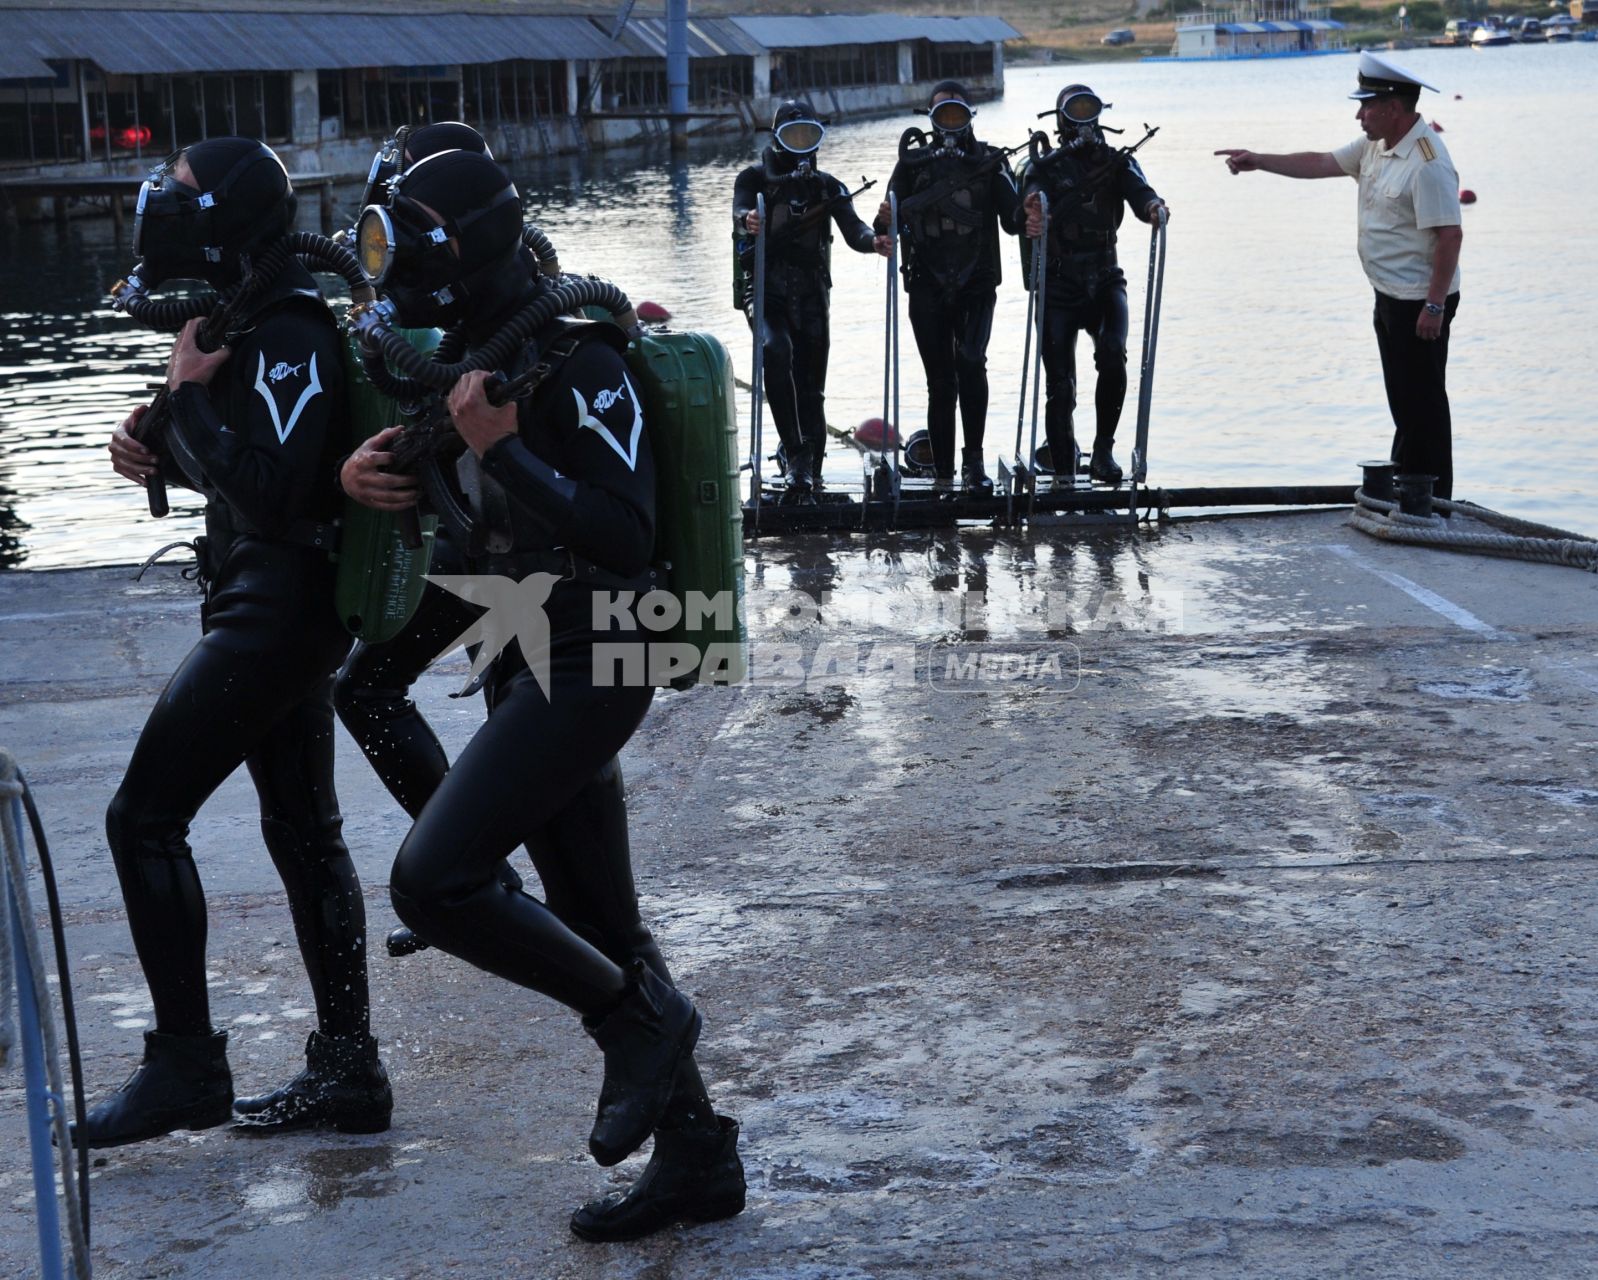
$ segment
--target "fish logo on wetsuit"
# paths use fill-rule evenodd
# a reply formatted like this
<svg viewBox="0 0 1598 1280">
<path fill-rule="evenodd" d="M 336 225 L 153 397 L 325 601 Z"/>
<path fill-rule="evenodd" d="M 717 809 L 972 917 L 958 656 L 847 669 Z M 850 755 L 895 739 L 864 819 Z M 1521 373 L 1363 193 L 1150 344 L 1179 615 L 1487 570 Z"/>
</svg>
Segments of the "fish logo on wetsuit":
<svg viewBox="0 0 1598 1280">
<path fill-rule="evenodd" d="M 591 405 L 585 404 L 583 394 L 574 386 L 571 390 L 577 405 L 578 427 L 592 429 L 608 444 L 627 465 L 630 470 L 636 471 L 638 445 L 643 427 L 643 412 L 637 393 L 625 371 L 622 385 L 614 390 L 605 387 L 593 396 Z M 625 448 L 620 441 L 626 428 L 619 429 L 603 420 L 595 414 L 605 414 L 625 400 L 630 400 L 633 410 L 629 437 Z"/>
<path fill-rule="evenodd" d="M 280 443 L 285 443 L 308 403 L 323 389 L 319 379 L 315 353 L 307 361 L 296 365 L 280 360 L 268 370 L 264 352 L 258 354 L 258 370 L 255 387 L 267 405 Z M 276 385 L 306 366 L 308 362 L 308 383 L 300 393 L 285 421 L 274 390 L 267 383 Z"/>
</svg>

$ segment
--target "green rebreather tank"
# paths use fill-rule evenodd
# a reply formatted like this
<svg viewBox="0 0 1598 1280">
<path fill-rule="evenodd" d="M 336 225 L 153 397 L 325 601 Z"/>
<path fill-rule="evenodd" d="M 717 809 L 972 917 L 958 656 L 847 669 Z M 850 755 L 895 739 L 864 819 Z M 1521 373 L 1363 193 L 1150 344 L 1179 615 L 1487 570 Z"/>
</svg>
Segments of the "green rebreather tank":
<svg viewBox="0 0 1598 1280">
<path fill-rule="evenodd" d="M 398 527 L 398 517 L 392 513 L 377 511 L 347 498 L 341 519 L 335 601 L 341 620 L 349 632 L 367 643 L 383 643 L 403 631 L 417 608 L 425 588 L 437 518 L 430 516 L 421 519 L 422 545 L 418 548 L 407 547 Z M 344 353 L 350 429 L 348 446 L 353 450 L 370 437 L 398 422 L 397 402 L 379 393 L 365 376 L 354 336 L 347 338 Z M 443 337 L 437 329 L 400 331 L 422 352 L 431 353 Z"/>
<path fill-rule="evenodd" d="M 699 683 L 734 684 L 747 677 L 748 657 L 744 617 L 742 517 L 739 495 L 739 457 L 733 369 L 726 347 L 711 334 L 659 332 L 638 336 L 627 348 L 626 363 L 641 392 L 657 478 L 655 563 L 669 566 L 668 589 L 682 607 L 677 623 L 654 639 L 691 647 L 700 653 L 696 667 L 665 682 L 681 690 Z"/>
</svg>

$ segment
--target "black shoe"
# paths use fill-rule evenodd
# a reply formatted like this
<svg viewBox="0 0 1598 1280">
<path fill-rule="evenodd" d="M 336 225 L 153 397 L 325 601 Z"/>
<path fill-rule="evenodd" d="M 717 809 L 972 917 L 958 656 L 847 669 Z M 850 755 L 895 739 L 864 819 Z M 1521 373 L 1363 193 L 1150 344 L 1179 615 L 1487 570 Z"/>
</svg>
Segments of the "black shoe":
<svg viewBox="0 0 1598 1280">
<path fill-rule="evenodd" d="M 412 930 L 404 926 L 399 926 L 388 933 L 385 944 L 388 955 L 398 958 L 428 949 L 430 945 Z"/>
<path fill-rule="evenodd" d="M 84 1126 L 70 1125 L 72 1144 L 93 1148 L 114 1147 L 150 1139 L 178 1130 L 202 1130 L 226 1123 L 232 1117 L 233 1087 L 226 1056 L 226 1032 L 180 1035 L 146 1031 L 144 1061 L 114 1095 L 88 1112 Z"/>
<path fill-rule="evenodd" d="M 627 967 L 628 988 L 619 1005 L 597 1022 L 584 1018 L 584 1027 L 604 1053 L 605 1074 L 588 1147 L 597 1162 L 606 1167 L 619 1163 L 641 1145 L 660 1120 L 670 1097 L 678 1063 L 697 1043 L 702 1018 L 689 1000 L 635 958 Z"/>
<path fill-rule="evenodd" d="M 639 1178 L 627 1191 L 587 1203 L 573 1214 L 569 1224 L 574 1234 L 589 1242 L 614 1242 L 634 1240 L 678 1223 L 703 1223 L 733 1217 L 745 1208 L 746 1188 L 743 1167 L 737 1153 L 738 1123 L 729 1117 L 716 1116 L 714 1127 L 707 1130 L 657 1129 L 652 1156 Z"/>
<path fill-rule="evenodd" d="M 1118 486 L 1123 480 L 1123 471 L 1114 458 L 1112 452 L 1112 441 L 1095 442 L 1089 465 L 1089 473 L 1092 480 Z"/>
<path fill-rule="evenodd" d="M 816 506 L 814 479 L 808 469 L 796 466 L 790 469 L 787 474 L 785 487 L 779 501 L 779 505 L 800 506 Z"/>
<path fill-rule="evenodd" d="M 374 1133 L 388 1130 L 392 1111 L 392 1096 L 386 1072 L 378 1056 L 376 1039 L 368 1035 L 333 1037 L 312 1030 L 306 1045 L 307 1067 L 283 1087 L 271 1093 L 237 1100 L 232 1107 L 241 1117 L 234 1130 L 253 1135 L 266 1135 L 313 1127 L 327 1127 L 345 1133 Z"/>
<path fill-rule="evenodd" d="M 993 482 L 986 474 L 981 448 L 964 448 L 962 452 L 961 486 L 968 496 L 977 497 L 991 496 L 993 489 Z"/>
<path fill-rule="evenodd" d="M 1044 474 L 1052 474 L 1073 482 L 1077 471 L 1078 452 L 1074 436 L 1068 433 L 1063 440 L 1048 439 L 1038 450 L 1034 460 L 1037 470 Z"/>
</svg>

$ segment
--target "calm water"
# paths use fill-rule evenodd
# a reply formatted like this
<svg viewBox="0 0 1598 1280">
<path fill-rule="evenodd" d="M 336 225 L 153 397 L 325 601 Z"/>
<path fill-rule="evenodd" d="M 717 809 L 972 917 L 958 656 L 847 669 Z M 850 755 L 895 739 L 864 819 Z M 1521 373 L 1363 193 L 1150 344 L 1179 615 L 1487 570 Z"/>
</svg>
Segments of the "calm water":
<svg viewBox="0 0 1598 1280">
<path fill-rule="evenodd" d="M 1005 146 L 1021 140 L 1062 83 L 1083 78 L 1116 106 L 1106 119 L 1139 137 L 1143 121 L 1162 129 L 1141 154 L 1151 180 L 1173 208 L 1151 438 L 1152 484 L 1353 482 L 1357 459 L 1385 455 L 1391 433 L 1369 321 L 1370 295 L 1354 254 L 1355 184 L 1230 174 L 1210 152 L 1226 145 L 1268 150 L 1328 149 L 1356 135 L 1350 56 L 1223 65 L 1127 64 L 1011 71 L 1006 100 L 980 109 L 980 136 Z M 1422 100 L 1480 203 L 1466 209 L 1462 299 L 1451 352 L 1458 494 L 1507 510 L 1598 533 L 1598 460 L 1588 441 L 1598 387 L 1588 336 L 1598 284 L 1591 210 L 1598 205 L 1598 177 L 1584 123 L 1598 116 L 1598 45 L 1410 51 L 1401 60 L 1444 90 Z M 111 429 L 159 372 L 166 343 L 104 308 L 105 290 L 132 262 L 104 221 L 57 229 L 45 224 L 0 237 L 4 330 L 0 337 L 0 563 L 35 568 L 129 562 L 197 527 L 193 507 L 161 523 L 148 519 L 141 494 L 112 475 L 103 447 Z M 687 161 L 614 154 L 556 163 L 518 175 L 533 215 L 561 248 L 563 265 L 612 277 L 634 297 L 666 303 L 677 327 L 710 329 L 728 343 L 747 378 L 750 335 L 732 307 L 728 212 L 733 179 L 753 150 L 738 143 L 695 152 Z M 850 427 L 882 410 L 884 264 L 835 245 L 829 420 Z M 994 390 L 987 434 L 990 459 L 1013 442 L 1025 318 L 1010 245 L 989 358 Z M 862 174 L 886 180 L 907 117 L 838 126 L 829 133 L 823 163 L 853 187 Z M 1132 283 L 1134 373 L 1148 246 L 1142 224 L 1129 223 L 1122 256 Z M 907 432 L 924 416 L 924 388 L 906 320 L 901 381 Z M 828 467 L 837 479 L 858 474 L 854 454 L 835 446 Z M 1136 402 L 1135 376 L 1122 433 L 1128 440 Z M 868 221 L 881 188 L 856 202 Z"/>
</svg>

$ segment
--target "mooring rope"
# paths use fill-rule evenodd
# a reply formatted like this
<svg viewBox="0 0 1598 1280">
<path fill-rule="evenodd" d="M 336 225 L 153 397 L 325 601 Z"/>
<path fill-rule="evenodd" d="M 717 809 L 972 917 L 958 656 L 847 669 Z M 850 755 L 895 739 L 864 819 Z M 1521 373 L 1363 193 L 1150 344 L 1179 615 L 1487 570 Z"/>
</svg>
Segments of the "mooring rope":
<svg viewBox="0 0 1598 1280">
<path fill-rule="evenodd" d="M 1388 542 L 1428 546 L 1566 566 L 1598 573 L 1598 539 L 1499 513 L 1473 503 L 1432 498 L 1433 508 L 1470 518 L 1493 528 L 1495 532 L 1475 532 L 1452 528 L 1437 515 L 1423 517 L 1403 514 L 1397 503 L 1367 495 L 1362 488 L 1357 490 L 1349 523 L 1362 532 Z"/>
<path fill-rule="evenodd" d="M 23 799 L 27 791 L 14 758 L 0 749 L 0 880 L 0 918 L 4 955 L 0 959 L 0 1066 L 5 1065 L 19 1034 L 27 1033 L 11 1021 L 13 992 L 21 981 L 31 980 L 50 1106 L 50 1121 L 58 1154 L 72 1259 L 71 1275 L 78 1280 L 87 1280 L 92 1275 L 85 1225 L 80 1215 L 77 1176 L 66 1116 L 66 1094 L 59 1059 L 59 1047 L 52 1011 L 54 1004 L 46 979 L 44 955 L 35 927 L 21 832 Z M 28 975 L 17 972 L 15 946 L 19 941 L 26 956 Z M 13 936 L 11 903 L 15 903 L 21 938 Z"/>
</svg>

